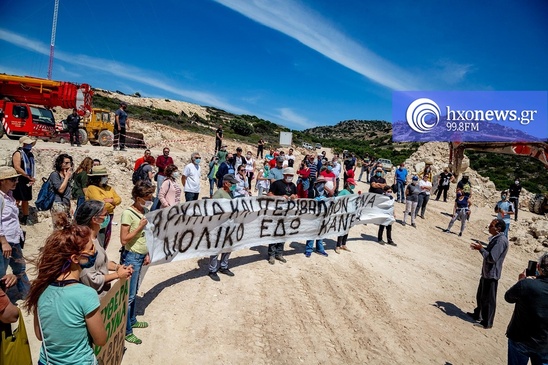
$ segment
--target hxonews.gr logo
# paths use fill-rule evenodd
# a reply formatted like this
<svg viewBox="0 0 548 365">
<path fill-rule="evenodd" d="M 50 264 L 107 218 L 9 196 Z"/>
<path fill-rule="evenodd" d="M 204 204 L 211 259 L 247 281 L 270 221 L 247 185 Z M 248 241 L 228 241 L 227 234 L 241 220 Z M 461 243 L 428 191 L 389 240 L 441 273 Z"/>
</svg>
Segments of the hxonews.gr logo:
<svg viewBox="0 0 548 365">
<path fill-rule="evenodd" d="M 419 133 L 427 133 L 436 127 L 440 120 L 440 108 L 433 100 L 426 98 L 420 98 L 411 103 L 407 109 L 406 114 L 407 123 L 413 130 Z"/>
</svg>

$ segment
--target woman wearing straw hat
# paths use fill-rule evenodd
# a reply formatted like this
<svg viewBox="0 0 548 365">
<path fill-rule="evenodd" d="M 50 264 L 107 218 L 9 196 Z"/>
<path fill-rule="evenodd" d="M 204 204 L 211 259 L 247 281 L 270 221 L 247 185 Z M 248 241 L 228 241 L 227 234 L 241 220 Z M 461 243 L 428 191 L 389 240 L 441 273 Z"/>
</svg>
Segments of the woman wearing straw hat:
<svg viewBox="0 0 548 365">
<path fill-rule="evenodd" d="M 0 279 L 5 277 L 8 265 L 12 268 L 13 273 L 17 278 L 17 288 L 21 298 L 26 298 L 30 288 L 29 280 L 26 274 L 26 267 L 25 260 L 22 253 L 21 243 L 24 242 L 24 236 L 18 218 L 19 211 L 12 193 L 20 176 L 13 167 L 6 166 L 0 166 L 0 209 L 1 213 L 0 232 L 0 241 L 2 252 L 0 259 Z M 5 280 L 7 287 L 16 283 L 7 278 Z M 15 300 L 20 298 L 9 298 Z"/>
<path fill-rule="evenodd" d="M 22 217 L 20 221 L 23 225 L 31 224 L 32 222 L 28 221 L 29 211 L 29 203 L 32 199 L 32 186 L 35 181 L 35 165 L 34 156 L 31 151 L 32 147 L 36 144 L 36 140 L 24 135 L 19 141 L 19 148 L 12 154 L 12 162 L 15 169 L 20 176 L 15 189 L 13 195 L 17 202 L 21 202 Z"/>
<path fill-rule="evenodd" d="M 112 222 L 114 215 L 114 209 L 121 203 L 121 199 L 114 189 L 114 188 L 108 185 L 108 173 L 105 166 L 100 165 L 93 167 L 90 174 L 88 174 L 88 187 L 85 193 L 86 200 L 98 200 L 104 202 L 109 216 L 109 222 L 106 228 L 101 229 L 99 239 L 106 250 L 110 241 L 112 226 Z"/>
</svg>

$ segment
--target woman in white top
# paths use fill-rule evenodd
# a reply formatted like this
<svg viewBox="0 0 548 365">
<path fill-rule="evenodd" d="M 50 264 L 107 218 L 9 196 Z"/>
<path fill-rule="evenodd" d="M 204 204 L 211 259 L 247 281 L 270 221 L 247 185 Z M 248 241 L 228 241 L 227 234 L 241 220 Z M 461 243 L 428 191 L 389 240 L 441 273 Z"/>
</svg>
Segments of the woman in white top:
<svg viewBox="0 0 548 365">
<path fill-rule="evenodd" d="M 270 182 L 269 177 L 268 179 L 270 169 L 269 165 L 268 160 L 265 160 L 263 164 L 263 168 L 259 169 L 258 172 L 257 179 L 256 188 L 258 191 L 258 196 L 262 196 L 264 194 L 268 193 L 270 186 Z"/>
<path fill-rule="evenodd" d="M 161 203 L 161 208 L 165 208 L 171 206 L 179 204 L 181 200 L 182 187 L 179 183 L 181 176 L 176 165 L 172 164 L 166 167 L 164 171 L 165 175 L 165 178 L 162 184 L 159 192 L 158 197 Z"/>
<path fill-rule="evenodd" d="M 247 178 L 246 173 L 246 168 L 243 164 L 238 167 L 237 173 L 235 177 L 238 182 L 237 187 L 233 194 L 234 199 L 235 198 L 242 197 L 246 197 L 250 196 L 249 191 L 249 187 Z"/>
</svg>

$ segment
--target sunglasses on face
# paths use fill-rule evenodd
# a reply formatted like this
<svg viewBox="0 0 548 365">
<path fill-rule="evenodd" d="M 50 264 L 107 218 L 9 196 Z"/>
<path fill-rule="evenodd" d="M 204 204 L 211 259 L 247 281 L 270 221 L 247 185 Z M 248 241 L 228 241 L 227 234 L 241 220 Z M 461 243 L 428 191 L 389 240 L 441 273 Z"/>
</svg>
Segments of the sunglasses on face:
<svg viewBox="0 0 548 365">
<path fill-rule="evenodd" d="M 18 176 L 14 177 L 7 179 L 12 182 L 14 182 L 18 181 L 19 176 L 18 178 Z"/>
</svg>

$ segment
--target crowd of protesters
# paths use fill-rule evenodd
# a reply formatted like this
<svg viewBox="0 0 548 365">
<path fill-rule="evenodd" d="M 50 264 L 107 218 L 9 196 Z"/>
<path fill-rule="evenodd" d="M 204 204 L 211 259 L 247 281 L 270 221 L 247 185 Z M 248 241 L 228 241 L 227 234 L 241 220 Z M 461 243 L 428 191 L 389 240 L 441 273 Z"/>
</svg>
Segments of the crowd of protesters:
<svg viewBox="0 0 548 365">
<path fill-rule="evenodd" d="M 43 341 L 39 364 L 64 362 L 68 360 L 93 362 L 95 356 L 89 342 L 99 346 L 105 345 L 107 334 L 99 312 L 99 298 L 105 295 L 114 280 L 125 279 L 130 281 L 125 340 L 130 343 L 143 343 L 132 330 L 148 327 L 148 323 L 136 319 L 136 302 L 142 268 L 150 263 L 144 232 L 147 221 L 145 214 L 152 210 L 165 208 L 182 203 L 200 199 L 203 162 L 199 152 L 192 153 L 188 164 L 180 168 L 175 164 L 168 147 L 155 159 L 148 148 L 134 164 L 132 202 L 121 214 L 120 235 L 121 256 L 118 263 L 108 258 L 106 250 L 111 238 L 114 210 L 123 202 L 114 188 L 108 184 L 108 169 L 98 161 L 85 156 L 75 171 L 73 158 L 64 152 L 56 158 L 49 178 L 56 195 L 51 210 L 53 230 L 35 262 L 39 275 L 30 283 L 22 251 L 25 238 L 20 225 L 33 224 L 29 219 L 29 203 L 32 199 L 32 191 L 28 189 L 35 181 L 34 157 L 31 151 L 36 141 L 25 137 L 20 140 L 20 147 L 13 155 L 13 167 L 0 166 L 0 195 L 2 209 L 0 231 L 0 242 L 2 249 L 1 282 L 5 288 L 16 288 L 17 296 L 0 291 L 0 322 L 14 323 L 18 315 L 12 303 L 23 298 L 25 308 L 34 315 L 38 338 Z M 431 164 L 427 164 L 421 174 L 411 176 L 402 162 L 395 171 L 393 185 L 388 183 L 383 165 L 373 158 L 360 160 L 353 154 L 335 155 L 329 159 L 325 152 L 308 154 L 298 161 L 291 147 L 287 152 L 272 148 L 263 156 L 266 145 L 264 140 L 259 141 L 256 155 L 239 147 L 233 152 L 227 151 L 221 125 L 216 132 L 215 153 L 208 163 L 209 194 L 204 198 L 217 199 L 235 199 L 252 196 L 278 196 L 287 199 L 307 198 L 319 200 L 358 193 L 355 169 L 360 168 L 359 182 L 365 173 L 370 193 L 383 195 L 405 205 L 402 224 L 411 216 L 411 226 L 416 228 L 416 217 L 424 218 L 431 193 L 447 202 L 447 193 L 455 178 L 446 168 L 439 176 L 437 190 L 433 192 Z M 517 219 L 517 204 L 521 188 L 517 178 L 509 193 L 504 191 L 495 209 L 499 218 L 489 226 L 502 246 L 491 245 L 506 250 L 511 215 Z M 460 237 L 465 229 L 472 204 L 471 185 L 466 174 L 458 183 L 452 218 L 446 232 L 450 231 L 456 220 L 461 220 Z M 478 306 L 471 315 L 486 328 L 491 328 L 495 310 L 482 302 L 484 296 L 494 302 L 492 277 L 482 277 L 478 291 Z M 209 278 L 220 282 L 219 273 L 229 276 L 235 275 L 229 268 L 230 252 L 209 258 Z M 306 241 L 304 256 L 308 258 L 314 253 L 328 257 L 324 240 L 312 237 Z M 273 265 L 278 261 L 285 264 L 284 241 L 268 246 L 268 262 Z M 397 246 L 392 237 L 392 225 L 379 225 L 377 242 Z M 337 238 L 334 252 L 350 251 L 346 234 Z M 492 249 L 474 245 L 488 261 Z M 544 280 L 547 259 L 543 257 L 538 279 Z M 505 251 L 500 260 L 496 281 L 500 276 Z M 393 205 L 389 213 L 396 219 Z M 76 312 L 66 309 L 74 307 L 81 308 Z M 14 274 L 6 273 L 8 265 Z"/>
</svg>

